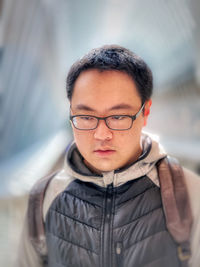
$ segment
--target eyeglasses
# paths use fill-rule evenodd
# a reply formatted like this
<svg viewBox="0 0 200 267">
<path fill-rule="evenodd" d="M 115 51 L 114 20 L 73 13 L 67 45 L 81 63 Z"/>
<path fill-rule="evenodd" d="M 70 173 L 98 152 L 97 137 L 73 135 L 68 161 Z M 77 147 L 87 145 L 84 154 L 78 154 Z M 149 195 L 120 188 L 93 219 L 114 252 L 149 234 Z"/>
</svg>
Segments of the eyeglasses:
<svg viewBox="0 0 200 267">
<path fill-rule="evenodd" d="M 80 115 L 70 116 L 70 120 L 75 128 L 81 130 L 93 130 L 97 128 L 99 123 L 99 120 L 104 120 L 108 128 L 112 130 L 129 130 L 132 126 L 134 120 L 139 116 L 142 111 L 144 107 L 145 103 L 141 106 L 141 107 L 139 111 L 134 115 L 112 115 L 105 117 L 100 117 L 89 115 Z"/>
</svg>

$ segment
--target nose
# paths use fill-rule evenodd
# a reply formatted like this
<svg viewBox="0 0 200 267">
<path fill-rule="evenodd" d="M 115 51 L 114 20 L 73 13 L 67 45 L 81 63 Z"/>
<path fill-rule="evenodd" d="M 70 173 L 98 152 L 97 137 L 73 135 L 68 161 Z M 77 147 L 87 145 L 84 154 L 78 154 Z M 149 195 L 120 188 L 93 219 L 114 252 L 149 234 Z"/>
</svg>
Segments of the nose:
<svg viewBox="0 0 200 267">
<path fill-rule="evenodd" d="M 95 129 L 94 138 L 100 140 L 110 140 L 112 137 L 112 133 L 111 129 L 108 128 L 105 122 L 106 121 L 100 120 L 99 119 L 98 127 Z"/>
</svg>

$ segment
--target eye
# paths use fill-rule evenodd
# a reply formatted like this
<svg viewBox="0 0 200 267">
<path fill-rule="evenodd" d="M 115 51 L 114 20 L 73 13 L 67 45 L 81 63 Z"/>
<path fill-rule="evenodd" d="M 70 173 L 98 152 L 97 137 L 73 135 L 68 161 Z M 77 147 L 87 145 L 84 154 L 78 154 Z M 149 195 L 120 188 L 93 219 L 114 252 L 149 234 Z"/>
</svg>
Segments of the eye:
<svg viewBox="0 0 200 267">
<path fill-rule="evenodd" d="M 126 118 L 126 116 L 120 115 L 115 115 L 110 118 L 114 121 L 127 119 Z"/>
<path fill-rule="evenodd" d="M 80 116 L 79 119 L 81 120 L 90 121 L 96 119 L 94 117 L 88 116 Z"/>
</svg>

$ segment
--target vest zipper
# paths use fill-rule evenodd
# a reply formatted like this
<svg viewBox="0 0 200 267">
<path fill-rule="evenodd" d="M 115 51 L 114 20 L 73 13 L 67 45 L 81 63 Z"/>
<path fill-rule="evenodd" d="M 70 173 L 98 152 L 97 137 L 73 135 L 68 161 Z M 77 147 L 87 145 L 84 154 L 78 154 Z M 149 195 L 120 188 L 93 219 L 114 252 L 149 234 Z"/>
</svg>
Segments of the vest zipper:
<svg viewBox="0 0 200 267">
<path fill-rule="evenodd" d="M 104 220 L 102 242 L 102 265 L 100 266 L 105 267 L 112 267 L 112 231 L 111 227 L 112 217 L 113 195 L 113 184 L 111 184 L 107 186 L 107 188 L 105 197 L 104 216 Z"/>
<path fill-rule="evenodd" d="M 117 265 L 118 267 L 122 267 L 122 256 L 123 244 L 121 242 L 117 242 L 116 245 L 115 250 L 117 258 Z"/>
</svg>

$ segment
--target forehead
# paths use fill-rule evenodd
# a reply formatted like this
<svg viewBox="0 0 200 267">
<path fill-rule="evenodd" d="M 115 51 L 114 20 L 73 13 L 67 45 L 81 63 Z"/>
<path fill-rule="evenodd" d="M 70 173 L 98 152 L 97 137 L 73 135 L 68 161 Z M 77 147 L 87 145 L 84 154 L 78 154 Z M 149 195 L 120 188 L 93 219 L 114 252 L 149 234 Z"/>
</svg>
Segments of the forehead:
<svg viewBox="0 0 200 267">
<path fill-rule="evenodd" d="M 122 103 L 127 106 L 138 107 L 141 105 L 141 99 L 139 95 L 138 90 L 132 78 L 127 74 L 121 71 L 113 70 L 100 71 L 95 69 L 91 69 L 93 70 L 88 70 L 81 73 L 75 82 L 74 89 L 71 101 L 71 105 L 74 107 L 82 105 L 88 106 L 95 110 L 105 110 L 118 105 Z"/>
</svg>

